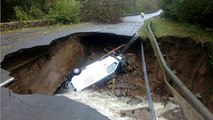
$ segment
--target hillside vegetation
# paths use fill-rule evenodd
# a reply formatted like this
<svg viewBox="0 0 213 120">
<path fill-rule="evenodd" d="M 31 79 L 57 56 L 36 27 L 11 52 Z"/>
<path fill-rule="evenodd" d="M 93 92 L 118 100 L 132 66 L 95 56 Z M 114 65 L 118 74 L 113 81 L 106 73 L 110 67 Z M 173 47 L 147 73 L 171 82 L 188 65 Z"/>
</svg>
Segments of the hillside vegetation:
<svg viewBox="0 0 213 120">
<path fill-rule="evenodd" d="M 159 18 L 151 19 L 151 26 L 153 31 L 156 36 L 156 37 L 171 36 L 186 37 L 190 37 L 197 41 L 198 42 L 203 42 L 201 43 L 209 42 L 213 42 L 213 30 L 211 29 L 203 28 L 195 25 L 184 23 L 180 23 L 169 19 L 158 17 Z M 148 23 L 148 21 L 146 21 L 143 28 L 142 27 L 141 34 L 143 38 L 148 38 L 148 29 L 146 28 Z"/>
<path fill-rule="evenodd" d="M 196 24 L 206 28 L 213 28 L 213 7 L 213 2 L 210 0 L 160 0 L 160 5 L 161 7 L 164 11 L 164 16 L 177 21 L 185 23 Z"/>
<path fill-rule="evenodd" d="M 121 17 L 125 14 L 140 13 L 141 11 L 145 12 L 148 11 L 152 11 L 158 9 L 158 7 L 157 0 L 151 0 L 153 1 L 147 0 L 44 0 L 46 1 L 40 0 L 7 0 L 3 0 L 1 1 L 2 5 L 1 13 L 1 22 L 20 21 L 28 21 L 37 20 L 50 19 L 56 23 L 64 23 L 62 24 L 74 23 L 82 21 L 88 21 L 106 23 L 115 23 L 119 22 Z"/>
<path fill-rule="evenodd" d="M 149 38 L 149 34 L 147 26 L 149 21 L 151 21 L 151 27 L 153 31 L 158 40 L 158 38 L 166 37 L 170 36 L 175 37 L 180 39 L 183 38 L 191 38 L 195 43 L 199 43 L 203 45 L 205 48 L 208 55 L 208 59 L 209 69 L 210 67 L 213 71 L 213 33 L 212 29 L 205 29 L 201 27 L 184 23 L 180 23 L 169 19 L 163 18 L 158 17 L 145 22 L 144 25 L 140 31 L 140 36 L 141 36 L 143 40 L 147 40 Z"/>
</svg>

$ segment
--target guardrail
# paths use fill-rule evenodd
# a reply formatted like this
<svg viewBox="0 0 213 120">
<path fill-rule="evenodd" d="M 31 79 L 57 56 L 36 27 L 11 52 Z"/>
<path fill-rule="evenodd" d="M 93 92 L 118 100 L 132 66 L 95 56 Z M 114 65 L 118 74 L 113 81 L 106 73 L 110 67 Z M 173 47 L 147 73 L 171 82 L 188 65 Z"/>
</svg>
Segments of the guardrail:
<svg viewBox="0 0 213 120">
<path fill-rule="evenodd" d="M 213 116 L 211 112 L 196 98 L 193 94 L 183 83 L 172 71 L 167 65 L 161 51 L 159 47 L 156 39 L 150 27 L 150 23 L 151 24 L 149 21 L 148 25 L 149 35 L 149 39 L 155 54 L 160 65 L 162 71 L 164 75 L 164 81 L 169 89 L 180 106 L 181 107 L 186 118 L 192 120 L 213 120 Z M 173 87 L 167 82 L 166 78 L 167 76 L 175 83 L 178 88 L 180 92 L 180 93 Z"/>
</svg>

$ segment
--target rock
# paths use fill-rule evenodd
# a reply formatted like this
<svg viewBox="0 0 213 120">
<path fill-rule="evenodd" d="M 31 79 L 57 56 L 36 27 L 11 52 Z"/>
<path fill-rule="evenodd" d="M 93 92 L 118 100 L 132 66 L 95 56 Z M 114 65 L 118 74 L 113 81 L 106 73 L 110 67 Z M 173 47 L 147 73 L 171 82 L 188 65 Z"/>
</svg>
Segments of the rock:
<svg viewBox="0 0 213 120">
<path fill-rule="evenodd" d="M 114 85 L 116 83 L 116 79 L 114 78 L 113 77 L 112 84 Z"/>
<path fill-rule="evenodd" d="M 133 72 L 135 70 L 134 67 L 133 67 L 130 65 L 127 66 L 127 71 L 129 72 Z"/>
<path fill-rule="evenodd" d="M 119 89 L 115 89 L 114 92 L 117 97 L 121 97 L 122 95 L 122 91 Z"/>
<path fill-rule="evenodd" d="M 123 117 L 129 117 L 130 119 L 139 120 L 150 120 L 151 118 L 150 119 L 150 114 L 148 108 L 146 107 L 142 107 L 133 109 L 126 110 L 122 110 L 120 111 L 120 115 Z"/>
<path fill-rule="evenodd" d="M 115 93 L 112 91 L 111 91 L 107 93 L 109 94 L 107 95 L 111 96 L 115 96 Z"/>
<path fill-rule="evenodd" d="M 99 93 L 103 93 L 105 91 L 103 89 L 99 89 Z"/>
<path fill-rule="evenodd" d="M 133 53 L 127 53 L 126 57 L 127 61 L 126 59 L 127 63 L 129 63 L 131 65 L 135 63 L 136 57 L 137 56 Z"/>
<path fill-rule="evenodd" d="M 121 83 L 117 85 L 118 88 L 123 89 L 127 88 L 128 86 L 128 84 L 126 83 Z"/>
<path fill-rule="evenodd" d="M 134 105 L 136 105 L 144 101 L 142 100 L 144 99 L 137 98 L 134 98 L 130 99 L 128 102 L 127 100 L 127 104 Z"/>
<path fill-rule="evenodd" d="M 116 85 L 114 84 L 110 84 L 110 86 L 109 84 L 107 88 L 110 89 L 115 89 L 116 87 Z"/>
<path fill-rule="evenodd" d="M 195 96 L 200 100 L 204 98 L 199 94 L 201 93 L 196 93 Z"/>
<path fill-rule="evenodd" d="M 134 91 L 136 91 L 138 88 L 138 86 L 134 84 L 131 86 L 131 90 Z"/>
<path fill-rule="evenodd" d="M 128 89 L 127 94 L 127 96 L 131 96 L 131 93 Z"/>
<path fill-rule="evenodd" d="M 127 93 L 127 91 L 125 90 L 120 91 L 122 92 L 122 96 L 124 96 L 125 97 Z"/>
<path fill-rule="evenodd" d="M 175 69 L 173 70 L 172 71 L 176 76 L 177 72 Z"/>
</svg>

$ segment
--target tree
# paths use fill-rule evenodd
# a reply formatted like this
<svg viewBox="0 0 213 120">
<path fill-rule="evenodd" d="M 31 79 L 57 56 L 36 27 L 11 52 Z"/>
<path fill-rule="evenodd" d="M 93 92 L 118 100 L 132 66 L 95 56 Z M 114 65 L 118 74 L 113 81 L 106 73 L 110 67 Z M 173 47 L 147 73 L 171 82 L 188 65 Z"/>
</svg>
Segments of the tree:
<svg viewBox="0 0 213 120">
<path fill-rule="evenodd" d="M 212 28 L 213 26 L 212 20 L 213 22 L 213 20 L 211 16 L 213 16 L 213 1 L 205 0 L 162 0 L 161 2 L 161 6 L 164 11 L 166 17 L 179 21 L 184 22 L 196 24 L 198 24 L 204 27 L 207 27 Z"/>
<path fill-rule="evenodd" d="M 48 13 L 49 9 L 55 5 L 56 0 L 22 0 L 2 0 L 1 3 L 1 22 L 6 22 L 17 19 L 23 19 L 23 20 L 28 18 L 31 19 L 40 19 L 42 18 Z M 20 16 L 16 16 L 17 14 L 22 15 Z M 42 15 L 39 17 L 37 16 Z M 26 14 L 27 16 L 27 17 L 25 16 Z M 34 16 L 36 17 L 31 17 Z M 16 11 L 17 10 L 19 11 Z"/>
<path fill-rule="evenodd" d="M 54 20 L 55 22 L 60 23 L 68 24 L 69 23 L 74 23 L 79 22 L 80 18 L 80 6 L 79 2 L 78 2 L 75 0 L 57 0 L 56 3 L 53 8 L 50 9 L 48 13 L 49 14 L 49 18 Z"/>
<path fill-rule="evenodd" d="M 123 12 L 121 7 L 118 6 L 120 6 L 119 1 L 113 0 L 91 0 L 87 1 L 81 1 L 81 17 L 83 21 L 104 22 L 102 23 L 112 23 L 119 22 L 120 20 L 121 15 L 122 17 L 122 12 Z"/>
</svg>

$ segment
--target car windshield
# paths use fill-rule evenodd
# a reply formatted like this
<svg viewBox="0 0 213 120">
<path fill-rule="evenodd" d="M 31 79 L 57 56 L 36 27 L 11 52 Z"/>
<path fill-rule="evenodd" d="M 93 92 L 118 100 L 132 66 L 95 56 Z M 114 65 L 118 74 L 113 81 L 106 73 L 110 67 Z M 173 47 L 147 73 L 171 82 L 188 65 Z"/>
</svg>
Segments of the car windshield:
<svg viewBox="0 0 213 120">
<path fill-rule="evenodd" d="M 107 72 L 110 73 L 111 73 L 116 69 L 117 63 L 115 62 L 112 64 L 108 67 L 107 68 Z"/>
</svg>

